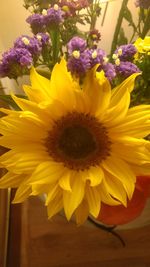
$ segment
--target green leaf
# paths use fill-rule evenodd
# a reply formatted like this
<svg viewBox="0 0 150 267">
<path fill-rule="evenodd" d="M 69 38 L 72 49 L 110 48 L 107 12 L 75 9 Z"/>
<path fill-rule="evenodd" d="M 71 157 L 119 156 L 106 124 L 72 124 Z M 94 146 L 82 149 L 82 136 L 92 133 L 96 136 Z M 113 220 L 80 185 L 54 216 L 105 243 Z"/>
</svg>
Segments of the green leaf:
<svg viewBox="0 0 150 267">
<path fill-rule="evenodd" d="M 129 22 L 129 26 L 130 24 L 135 30 L 136 28 L 136 27 L 134 23 L 132 18 L 132 14 L 128 7 L 126 6 L 124 10 L 124 18 Z"/>
<path fill-rule="evenodd" d="M 0 95 L 0 99 L 3 101 L 15 110 L 20 110 L 20 109 L 13 99 L 12 99 L 11 95 Z M 26 98 L 28 97 L 21 95 L 16 95 L 18 97 L 27 99 Z"/>
<path fill-rule="evenodd" d="M 125 44 L 129 43 L 128 42 L 128 40 L 126 36 L 125 37 L 124 29 L 121 27 L 119 34 L 118 39 L 117 45 L 119 46 Z"/>
</svg>

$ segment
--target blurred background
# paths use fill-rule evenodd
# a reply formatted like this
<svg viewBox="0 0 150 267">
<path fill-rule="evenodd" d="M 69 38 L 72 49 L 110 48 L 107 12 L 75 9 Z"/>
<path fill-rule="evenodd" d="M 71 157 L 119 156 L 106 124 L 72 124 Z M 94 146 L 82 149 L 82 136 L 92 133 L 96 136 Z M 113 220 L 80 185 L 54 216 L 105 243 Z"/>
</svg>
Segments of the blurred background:
<svg viewBox="0 0 150 267">
<path fill-rule="evenodd" d="M 32 35 L 30 29 L 29 24 L 26 23 L 26 18 L 31 14 L 23 7 L 24 1 L 22 0 L 1 0 L 0 17 L 0 54 L 10 48 L 13 44 L 16 38 L 23 34 Z M 103 49 L 108 53 L 110 52 L 111 45 L 115 28 L 116 26 L 118 15 L 122 4 L 122 0 L 113 0 L 108 3 L 100 0 L 102 9 L 101 14 L 97 21 L 96 27 L 101 33 L 101 37 L 100 48 Z M 18 91 L 22 84 L 22 83 L 26 82 L 26 78 L 22 79 L 23 78 L 19 79 L 19 86 L 17 86 L 16 82 L 7 78 L 3 78 L 2 81 L 4 88 L 9 88 L 10 90 L 5 89 L 8 93 L 12 90 Z M 136 15 L 137 13 L 134 1 L 133 0 L 129 0 L 128 6 L 132 13 L 134 21 L 136 21 Z M 130 36 L 132 29 L 128 26 L 128 22 L 124 21 L 124 25 L 125 31 L 127 36 Z M 82 28 L 86 30 L 84 25 Z"/>
</svg>

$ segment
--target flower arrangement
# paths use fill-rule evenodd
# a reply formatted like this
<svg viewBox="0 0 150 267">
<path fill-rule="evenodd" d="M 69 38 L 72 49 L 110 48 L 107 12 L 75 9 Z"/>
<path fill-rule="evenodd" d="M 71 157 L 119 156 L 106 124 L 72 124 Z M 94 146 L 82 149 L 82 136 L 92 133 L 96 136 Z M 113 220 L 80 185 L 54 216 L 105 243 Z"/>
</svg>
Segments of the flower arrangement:
<svg viewBox="0 0 150 267">
<path fill-rule="evenodd" d="M 13 203 L 21 202 L 30 196 L 37 196 L 44 194 L 49 218 L 63 210 L 68 221 L 73 215 L 77 224 L 82 224 L 90 216 L 107 225 L 113 225 L 124 224 L 134 219 L 140 215 L 150 195 L 150 143 L 148 139 L 150 132 L 150 80 L 149 76 L 150 60 L 150 39 L 148 35 L 150 23 L 148 19 L 150 12 L 150 1 L 136 1 L 136 5 L 139 10 L 138 27 L 134 23 L 131 13 L 127 6 L 128 1 L 123 1 L 115 31 L 111 51 L 109 55 L 100 47 L 101 34 L 96 27 L 96 20 L 101 14 L 101 1 L 91 1 L 87 0 L 73 1 L 60 0 L 56 1 L 26 1 L 24 6 L 33 13 L 26 19 L 31 28 L 33 36 L 23 35 L 17 39 L 10 50 L 3 53 L 0 65 L 0 78 L 7 77 L 15 80 L 24 75 L 30 75 L 31 86 L 27 85 L 23 86 L 23 95 L 6 95 L 0 97 L 11 105 L 13 109 L 7 109 L 1 108 L 1 112 L 6 115 L 0 119 L 0 145 L 5 147 L 9 150 L 0 157 L 1 167 L 6 168 L 8 172 L 0 179 L 0 188 L 17 188 Z M 130 42 L 125 36 L 122 26 L 123 19 L 127 20 L 133 29 L 133 35 Z M 89 25 L 89 30 L 84 32 L 80 30 L 79 25 Z"/>
</svg>

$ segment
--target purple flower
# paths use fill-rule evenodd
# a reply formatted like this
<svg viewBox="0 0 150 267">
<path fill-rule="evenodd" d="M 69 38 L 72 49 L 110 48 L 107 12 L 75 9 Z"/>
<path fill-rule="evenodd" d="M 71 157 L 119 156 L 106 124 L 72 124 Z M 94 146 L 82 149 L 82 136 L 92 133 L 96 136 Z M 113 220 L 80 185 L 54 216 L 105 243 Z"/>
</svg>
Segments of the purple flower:
<svg viewBox="0 0 150 267">
<path fill-rule="evenodd" d="M 43 22 L 46 26 L 54 28 L 52 27 L 54 27 L 59 25 L 63 20 L 63 14 L 62 10 L 58 7 L 59 6 L 55 4 L 54 7 L 50 8 L 47 10 L 44 9 L 42 13 L 43 15 Z"/>
<path fill-rule="evenodd" d="M 43 59 L 43 61 L 45 64 L 49 64 L 49 63 L 51 56 L 51 42 L 50 37 L 48 33 L 38 33 L 36 36 L 36 37 L 39 42 L 39 44 L 41 48 L 41 55 Z"/>
<path fill-rule="evenodd" d="M 83 52 L 86 48 L 87 44 L 85 40 L 77 36 L 74 37 L 69 41 L 67 45 L 68 52 L 70 55 L 74 52 L 72 51 L 78 51 Z"/>
<path fill-rule="evenodd" d="M 136 0 L 135 5 L 138 7 L 145 8 L 143 9 L 148 9 L 150 6 L 150 0 Z"/>
<path fill-rule="evenodd" d="M 97 64 L 103 64 L 104 60 L 104 59 L 106 56 L 106 54 L 104 50 L 100 49 L 91 49 L 87 50 L 87 52 L 89 55 L 90 60 L 91 68 Z"/>
<path fill-rule="evenodd" d="M 130 62 L 126 61 L 126 62 L 121 61 L 119 65 L 116 65 L 115 70 L 116 68 L 116 73 L 125 78 L 129 77 L 131 74 L 140 72 L 139 68 L 134 64 Z"/>
<path fill-rule="evenodd" d="M 94 29 L 90 31 L 89 34 L 89 38 L 92 40 L 97 42 L 101 40 L 101 36 L 100 32 L 96 29 Z"/>
<path fill-rule="evenodd" d="M 11 49 L 3 53 L 2 58 L 0 65 L 0 77 L 7 77 L 16 79 L 19 76 L 21 76 L 25 74 L 28 74 L 29 70 L 29 69 L 33 63 L 32 60 L 32 56 L 30 52 L 24 48 L 11 48 Z"/>
<path fill-rule="evenodd" d="M 30 16 L 26 19 L 27 23 L 29 23 L 34 34 L 38 34 L 36 33 L 41 32 L 44 30 L 43 17 L 41 14 L 34 14 Z"/>
<path fill-rule="evenodd" d="M 50 37 L 48 33 L 37 33 L 36 36 L 37 40 L 38 40 L 40 45 L 42 48 L 46 46 L 49 46 L 51 44 L 50 39 Z"/>
<path fill-rule="evenodd" d="M 87 51 L 80 53 L 79 51 L 75 50 L 72 55 L 72 56 L 69 57 L 67 64 L 68 69 L 72 74 L 73 75 L 78 76 L 76 77 L 80 77 L 84 75 L 89 68 L 90 70 L 90 61 L 88 53 L 85 52 Z"/>
<path fill-rule="evenodd" d="M 68 14 L 73 15 L 75 14 L 77 10 L 82 10 L 80 9 L 85 8 L 89 6 L 89 4 L 88 0 L 60 0 L 59 3 L 59 4 L 62 8 L 62 10 L 63 10 L 68 13 Z"/>
<path fill-rule="evenodd" d="M 121 61 L 125 61 L 132 60 L 137 51 L 136 47 L 132 44 L 128 44 L 126 45 L 122 45 L 117 48 L 114 54 L 116 54 L 119 58 Z"/>
<path fill-rule="evenodd" d="M 104 64 L 101 66 L 100 67 L 104 72 L 106 77 L 107 77 L 110 82 L 116 77 L 116 71 L 114 65 L 111 63 L 106 63 L 108 64 Z"/>
<path fill-rule="evenodd" d="M 41 46 L 40 48 L 39 42 L 36 37 L 30 37 L 26 35 L 22 35 L 21 37 L 17 38 L 17 39 L 14 44 L 14 48 L 24 48 L 28 50 L 32 55 L 34 59 L 35 60 L 36 60 L 38 56 L 39 56 L 41 51 Z"/>
</svg>

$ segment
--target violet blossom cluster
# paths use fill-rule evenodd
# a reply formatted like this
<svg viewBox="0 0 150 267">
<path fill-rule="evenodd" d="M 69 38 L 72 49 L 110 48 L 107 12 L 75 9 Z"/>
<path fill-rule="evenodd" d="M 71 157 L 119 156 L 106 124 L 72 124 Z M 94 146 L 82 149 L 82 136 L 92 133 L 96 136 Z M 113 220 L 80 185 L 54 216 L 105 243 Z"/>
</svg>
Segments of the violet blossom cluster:
<svg viewBox="0 0 150 267">
<path fill-rule="evenodd" d="M 93 41 L 97 43 L 98 42 L 101 40 L 101 36 L 100 32 L 96 29 L 93 29 L 92 31 L 91 29 L 88 35 L 88 39 Z"/>
<path fill-rule="evenodd" d="M 33 14 L 29 16 L 26 20 L 27 23 L 29 23 L 33 33 L 36 34 L 39 32 L 41 32 L 45 31 L 45 26 L 43 22 L 43 16 L 40 14 Z"/>
<path fill-rule="evenodd" d="M 16 39 L 16 41 L 14 43 L 14 48 L 24 48 L 28 50 L 31 54 L 34 57 L 32 58 L 36 58 L 40 55 L 41 49 L 41 47 L 39 42 L 37 38 L 35 37 L 30 37 L 26 35 L 23 35 Z"/>
<path fill-rule="evenodd" d="M 107 62 L 107 59 L 105 51 L 101 49 L 97 48 L 88 48 L 85 40 L 79 37 L 73 37 L 69 42 L 67 45 L 68 52 L 68 56 L 67 65 L 69 71 L 74 75 L 78 77 L 82 77 L 88 70 L 92 68 L 97 64 L 99 64 L 98 71 L 103 70 L 104 70 L 106 76 L 110 81 L 115 77 L 116 73 L 113 64 Z"/>
<path fill-rule="evenodd" d="M 27 23 L 29 23 L 32 30 L 34 34 L 37 34 L 39 32 L 46 32 L 48 28 L 49 29 L 57 27 L 59 24 L 63 22 L 63 12 L 60 7 L 56 4 L 54 6 L 48 9 L 43 9 L 42 14 L 38 14 L 38 13 L 30 15 L 26 20 Z"/>
<path fill-rule="evenodd" d="M 136 73 L 140 72 L 139 68 L 134 64 L 132 62 L 126 61 L 125 62 L 123 61 L 117 66 L 116 64 L 116 73 L 121 76 L 121 77 L 126 78 L 135 73 Z"/>
<path fill-rule="evenodd" d="M 138 7 L 146 9 L 150 8 L 150 0 L 136 0 L 135 4 L 137 8 Z"/>
<path fill-rule="evenodd" d="M 63 12 L 59 6 L 55 4 L 54 7 L 50 8 L 47 10 L 43 10 L 42 14 L 43 16 L 43 23 L 45 27 L 54 28 L 52 27 L 58 26 L 62 21 L 63 23 Z"/>
<path fill-rule="evenodd" d="M 32 56 L 30 52 L 24 48 L 11 48 L 11 49 L 3 53 L 1 62 L 0 63 L 0 76 L 1 78 L 6 77 L 6 76 L 10 78 L 17 79 L 18 76 L 21 76 L 29 73 L 29 69 L 33 63 L 33 61 Z"/>
<path fill-rule="evenodd" d="M 7 77 L 17 79 L 17 77 L 24 75 L 29 73 L 29 69 L 30 69 L 32 65 L 36 64 L 36 62 L 42 53 L 44 47 L 50 44 L 49 37 L 46 33 L 40 33 L 36 36 L 30 37 L 26 35 L 23 35 L 16 39 L 15 43 L 14 41 L 14 46 L 7 51 L 2 54 L 2 58 L 0 62 L 0 77 Z"/>
<path fill-rule="evenodd" d="M 88 0 L 60 0 L 59 3 L 60 6 L 65 13 L 64 15 L 67 16 L 65 15 L 73 16 L 76 12 L 78 10 L 82 10 L 80 9 L 85 8 L 89 6 L 89 4 Z"/>
<path fill-rule="evenodd" d="M 140 72 L 139 68 L 133 63 L 134 57 L 137 51 L 136 47 L 132 44 L 128 44 L 126 45 L 122 45 L 118 47 L 115 51 L 113 55 L 113 58 L 115 62 L 115 68 L 117 76 L 119 76 L 123 78 L 127 78 L 128 77 L 134 73 Z"/>
<path fill-rule="evenodd" d="M 121 61 L 126 61 L 130 60 L 129 61 L 133 60 L 134 56 L 137 52 L 137 51 L 136 47 L 132 44 L 125 44 L 127 45 L 122 45 L 117 48 L 114 53 Z"/>
</svg>

